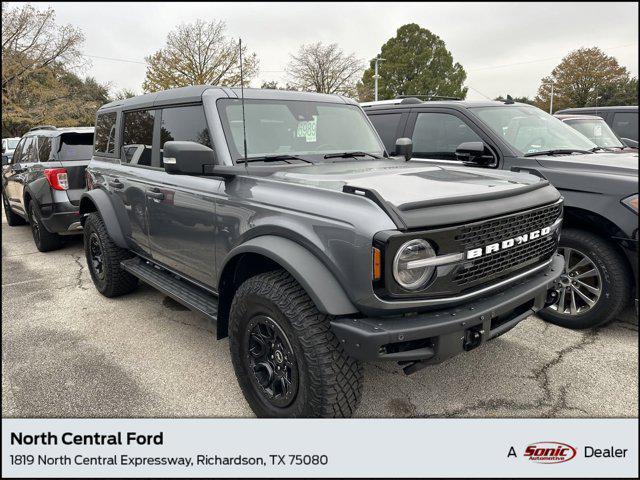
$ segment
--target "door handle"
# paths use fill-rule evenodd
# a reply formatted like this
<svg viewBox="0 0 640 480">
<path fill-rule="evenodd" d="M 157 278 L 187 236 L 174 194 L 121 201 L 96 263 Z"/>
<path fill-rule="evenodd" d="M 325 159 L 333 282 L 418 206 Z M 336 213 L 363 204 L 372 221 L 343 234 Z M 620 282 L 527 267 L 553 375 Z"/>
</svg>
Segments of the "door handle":
<svg viewBox="0 0 640 480">
<path fill-rule="evenodd" d="M 108 182 L 108 185 L 115 189 L 122 189 L 124 186 L 124 184 L 117 179 L 115 179 Z"/>
<path fill-rule="evenodd" d="M 147 197 L 160 200 L 164 199 L 165 195 L 164 194 L 160 189 L 154 187 L 149 189 L 148 189 L 146 193 Z"/>
</svg>

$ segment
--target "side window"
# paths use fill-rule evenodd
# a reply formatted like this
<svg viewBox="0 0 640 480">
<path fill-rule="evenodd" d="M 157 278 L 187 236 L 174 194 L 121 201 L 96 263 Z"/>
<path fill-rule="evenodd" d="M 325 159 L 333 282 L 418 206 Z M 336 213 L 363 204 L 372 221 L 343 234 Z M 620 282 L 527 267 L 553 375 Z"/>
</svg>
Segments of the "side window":
<svg viewBox="0 0 640 480">
<path fill-rule="evenodd" d="M 614 113 L 612 128 L 619 137 L 628 138 L 636 140 L 638 139 L 638 112 L 626 112 L 620 113 Z"/>
<path fill-rule="evenodd" d="M 17 164 L 21 162 L 22 154 L 27 138 L 22 138 L 17 145 L 13 155 L 10 163 L 13 164 Z"/>
<path fill-rule="evenodd" d="M 168 141 L 192 141 L 206 146 L 212 148 L 212 145 L 202 104 L 192 106 L 168 108 L 163 109 L 161 115 L 160 159 L 162 167 L 163 150 L 164 144 Z"/>
<path fill-rule="evenodd" d="M 149 110 L 140 110 L 142 111 L 125 112 L 124 117 L 122 157 L 122 162 L 138 165 L 152 166 L 152 151 L 155 111 Z"/>
<path fill-rule="evenodd" d="M 50 160 L 50 157 L 52 145 L 52 141 L 51 137 L 39 137 L 38 144 L 38 158 L 40 162 L 46 162 Z"/>
<path fill-rule="evenodd" d="M 113 154 L 115 151 L 115 129 L 117 116 L 117 112 L 111 112 L 109 113 L 99 114 L 96 120 L 94 152 Z"/>
<path fill-rule="evenodd" d="M 37 150 L 36 152 L 37 144 L 36 137 L 29 137 L 25 139 L 25 144 L 23 148 L 21 159 L 21 163 L 32 163 L 38 161 L 37 156 Z"/>
<path fill-rule="evenodd" d="M 379 114 L 368 116 L 377 131 L 388 153 L 391 155 L 395 155 L 395 143 L 398 137 L 398 129 L 402 115 L 401 113 L 395 113 L 391 114 Z"/>
<path fill-rule="evenodd" d="M 445 113 L 419 113 L 416 120 L 414 131 L 412 136 L 413 146 L 413 151 L 415 156 L 437 159 L 456 160 L 455 151 L 462 142 L 483 141 L 463 120 L 454 115 Z"/>
</svg>

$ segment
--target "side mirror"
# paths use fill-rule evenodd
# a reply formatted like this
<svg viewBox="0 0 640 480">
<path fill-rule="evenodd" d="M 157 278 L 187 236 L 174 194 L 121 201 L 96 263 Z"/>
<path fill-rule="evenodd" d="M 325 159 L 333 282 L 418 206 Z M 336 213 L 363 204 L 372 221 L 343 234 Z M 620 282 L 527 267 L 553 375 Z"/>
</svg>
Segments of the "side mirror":
<svg viewBox="0 0 640 480">
<path fill-rule="evenodd" d="M 621 139 L 624 145 L 631 148 L 638 148 L 638 141 L 623 137 Z"/>
<path fill-rule="evenodd" d="M 456 149 L 455 154 L 458 160 L 460 160 L 465 163 L 471 163 L 477 165 L 484 165 L 484 166 L 492 164 L 495 160 L 494 156 L 481 140 L 480 142 L 462 142 Z"/>
<path fill-rule="evenodd" d="M 404 137 L 406 138 L 398 138 L 395 143 L 395 154 L 398 156 L 404 156 L 405 161 L 409 161 L 412 157 L 413 150 L 412 143 L 412 139 Z"/>
<path fill-rule="evenodd" d="M 215 156 L 214 151 L 210 148 L 195 142 L 187 141 L 169 141 L 164 144 L 163 151 L 163 158 L 164 168 L 167 173 L 174 174 L 201 175 L 205 174 L 205 167 L 209 169 L 213 168 L 215 161 Z"/>
</svg>

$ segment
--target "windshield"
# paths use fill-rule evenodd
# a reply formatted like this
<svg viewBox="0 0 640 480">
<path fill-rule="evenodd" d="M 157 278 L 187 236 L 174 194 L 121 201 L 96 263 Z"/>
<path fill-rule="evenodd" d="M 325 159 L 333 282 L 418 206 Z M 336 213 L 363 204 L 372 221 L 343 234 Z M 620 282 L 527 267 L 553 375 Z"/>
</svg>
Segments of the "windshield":
<svg viewBox="0 0 640 480">
<path fill-rule="evenodd" d="M 8 142 L 8 149 L 12 150 L 16 150 L 15 149 L 20 139 L 8 139 L 7 144 Z"/>
<path fill-rule="evenodd" d="M 289 155 L 317 161 L 324 159 L 324 155 L 349 152 L 361 152 L 382 157 L 383 147 L 377 135 L 358 106 L 352 105 L 305 101 L 276 100 L 245 100 L 245 109 L 247 152 L 247 158 L 282 155 Z M 244 157 L 242 108 L 240 100 L 230 99 L 218 100 L 218 108 L 228 142 L 231 155 L 235 161 Z"/>
<path fill-rule="evenodd" d="M 506 142 L 522 154 L 541 152 L 552 150 L 578 150 L 587 151 L 597 148 L 597 145 L 575 130 L 558 119 L 535 107 L 515 105 L 516 106 L 502 106 L 480 107 L 473 108 L 474 113 L 496 133 L 502 137 Z"/>
<path fill-rule="evenodd" d="M 601 148 L 624 148 L 624 146 L 615 134 L 602 118 L 596 119 L 568 119 L 563 121 L 578 131 Z"/>
</svg>

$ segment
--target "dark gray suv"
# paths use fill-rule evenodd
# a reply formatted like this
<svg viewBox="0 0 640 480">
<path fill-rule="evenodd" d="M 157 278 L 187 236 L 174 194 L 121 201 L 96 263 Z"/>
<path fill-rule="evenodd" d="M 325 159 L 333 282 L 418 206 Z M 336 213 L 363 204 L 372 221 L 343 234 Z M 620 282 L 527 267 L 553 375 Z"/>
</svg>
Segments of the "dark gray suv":
<svg viewBox="0 0 640 480">
<path fill-rule="evenodd" d="M 458 165 L 489 172 L 499 170 L 526 171 L 547 179 L 561 192 L 565 199 L 564 226 L 559 248 L 566 261 L 566 269 L 558 283 L 559 301 L 540 313 L 544 319 L 568 328 L 591 328 L 610 322 L 635 300 L 637 312 L 638 285 L 638 152 L 612 153 L 598 146 L 580 133 L 557 119 L 535 107 L 510 101 L 421 101 L 417 97 L 366 103 L 364 109 L 388 148 L 393 151 L 396 138 L 407 137 L 413 141 L 414 157 L 433 165 Z"/>
<path fill-rule="evenodd" d="M 218 338 L 228 337 L 235 372 L 247 401 L 257 415 L 287 417 L 350 416 L 359 404 L 363 382 L 362 361 L 383 360 L 399 362 L 407 373 L 473 349 L 502 334 L 557 298 L 551 288 L 565 265 L 556 251 L 562 215 L 562 197 L 546 180 L 524 173 L 446 168 L 411 161 L 410 145 L 400 143 L 401 158 L 390 158 L 373 127 L 358 104 L 341 96 L 266 90 L 244 90 L 221 87 L 197 86 L 150 94 L 104 105 L 97 113 L 94 155 L 88 167 L 88 189 L 81 201 L 86 258 L 94 284 L 103 295 L 113 297 L 133 291 L 140 279 L 217 323 Z"/>
<path fill-rule="evenodd" d="M 31 226 L 34 241 L 38 249 L 43 252 L 62 247 L 64 235 L 80 234 L 82 228 L 79 213 L 80 198 L 86 189 L 85 180 L 85 169 L 92 156 L 94 127 L 60 128 L 49 126 L 34 127 L 21 138 L 8 164 L 3 166 L 2 177 L 2 198 L 5 215 L 10 227 L 28 222 Z"/>
</svg>

